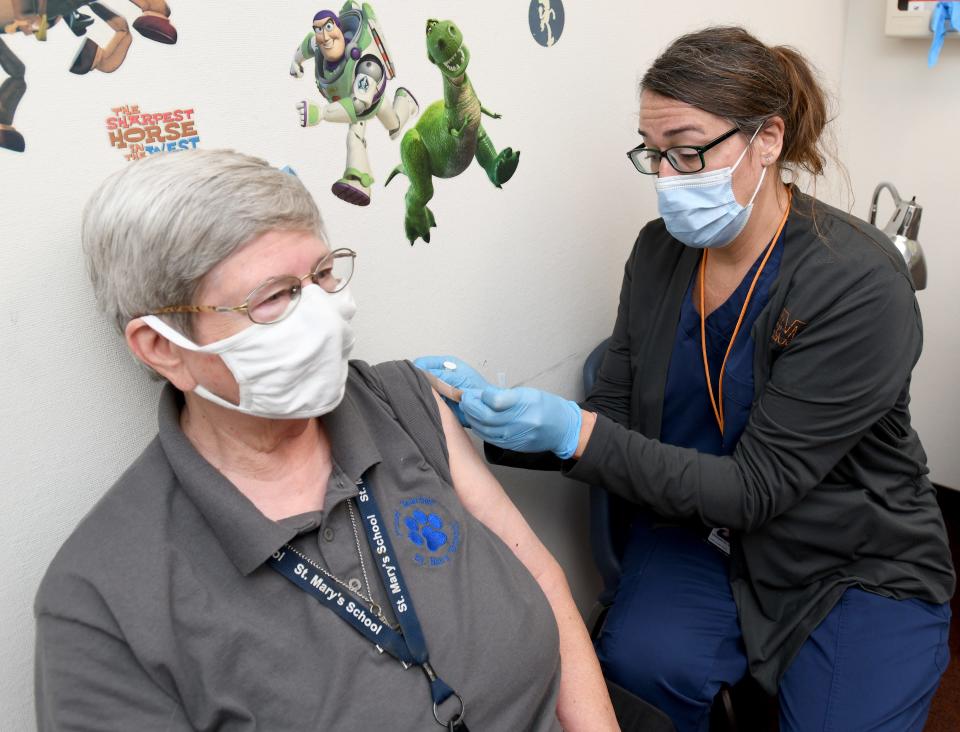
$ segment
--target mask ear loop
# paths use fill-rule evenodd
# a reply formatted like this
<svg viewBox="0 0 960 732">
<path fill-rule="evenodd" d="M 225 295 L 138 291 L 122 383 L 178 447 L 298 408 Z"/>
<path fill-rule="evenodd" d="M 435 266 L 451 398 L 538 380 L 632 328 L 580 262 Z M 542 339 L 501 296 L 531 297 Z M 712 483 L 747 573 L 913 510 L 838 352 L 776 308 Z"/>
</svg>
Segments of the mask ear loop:
<svg viewBox="0 0 960 732">
<path fill-rule="evenodd" d="M 216 355 L 221 355 L 219 351 L 209 350 L 209 347 L 199 346 L 157 316 L 151 315 L 142 316 L 143 322 L 154 331 L 172 343 L 188 351 Z M 235 404 L 213 393 L 202 384 L 198 383 L 193 391 L 200 396 L 223 407 L 237 411 L 244 411 L 240 405 L 243 401 L 243 388 L 233 368 L 226 364 L 228 369 L 238 384 L 240 392 L 240 404 Z"/>
<path fill-rule="evenodd" d="M 763 122 L 755 131 L 749 141 L 748 144 L 741 153 L 736 162 L 731 169 L 731 177 L 742 161 L 748 150 L 759 132 L 763 127 Z M 750 207 L 758 194 L 764 179 L 766 170 L 766 166 L 763 166 L 759 180 L 757 185 L 745 208 Z"/>
<path fill-rule="evenodd" d="M 213 343 L 201 346 L 192 341 L 157 316 L 153 315 L 140 316 L 144 323 L 171 342 L 180 347 L 193 352 L 219 355 L 230 349 L 230 347 L 243 338 L 249 337 L 248 332 L 258 327 L 270 327 L 257 323 L 253 323 L 242 330 Z"/>
<path fill-rule="evenodd" d="M 734 172 L 741 162 L 752 143 L 759 132 L 763 127 L 762 123 L 755 131 L 749 140 L 747 145 L 741 153 L 736 162 L 731 169 L 731 173 Z"/>
<path fill-rule="evenodd" d="M 157 333 L 176 345 L 186 350 L 197 352 L 201 352 L 201 347 L 194 343 L 171 326 L 155 315 L 141 316 L 141 320 L 149 327 Z"/>
</svg>

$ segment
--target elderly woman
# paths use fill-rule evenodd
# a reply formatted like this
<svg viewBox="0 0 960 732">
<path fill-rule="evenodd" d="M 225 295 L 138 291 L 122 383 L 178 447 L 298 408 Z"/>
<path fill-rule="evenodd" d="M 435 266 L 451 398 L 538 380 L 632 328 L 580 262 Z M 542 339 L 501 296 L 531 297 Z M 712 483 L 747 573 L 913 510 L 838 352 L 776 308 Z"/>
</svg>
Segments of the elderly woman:
<svg viewBox="0 0 960 732">
<path fill-rule="evenodd" d="M 37 598 L 37 712 L 41 730 L 241 730 L 426 729 L 536 730 L 617 728 L 599 667 L 561 570 L 476 454 L 457 421 L 420 374 L 404 361 L 376 366 L 346 361 L 355 339 L 349 323 L 356 309 L 348 289 L 356 252 L 330 248 L 315 204 L 299 180 L 249 156 L 224 151 L 194 151 L 140 161 L 108 179 L 94 194 L 84 214 L 83 243 L 99 307 L 124 335 L 131 352 L 165 385 L 160 396 L 157 436 L 75 530 L 49 568 Z"/>
</svg>

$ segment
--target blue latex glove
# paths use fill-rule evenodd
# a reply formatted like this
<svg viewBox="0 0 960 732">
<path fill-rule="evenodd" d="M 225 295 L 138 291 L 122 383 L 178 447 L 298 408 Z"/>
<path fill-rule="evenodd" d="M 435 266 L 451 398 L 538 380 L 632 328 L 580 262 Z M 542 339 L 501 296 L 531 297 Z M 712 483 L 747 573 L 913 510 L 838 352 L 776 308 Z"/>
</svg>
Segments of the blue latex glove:
<svg viewBox="0 0 960 732">
<path fill-rule="evenodd" d="M 934 36 L 928 56 L 928 66 L 933 67 L 938 59 L 947 33 L 960 31 L 960 2 L 954 1 L 950 2 L 938 2 L 931 16 L 931 30 Z"/>
<path fill-rule="evenodd" d="M 525 387 L 502 389 L 489 386 L 481 390 L 471 389 L 465 391 L 460 405 L 463 413 L 476 434 L 487 442 L 503 448 L 523 452 L 553 452 L 563 459 L 571 458 L 577 448 L 582 420 L 580 407 L 576 403 L 543 391 Z"/>
<path fill-rule="evenodd" d="M 480 374 L 468 364 L 455 356 L 444 355 L 446 356 L 425 356 L 417 358 L 413 362 L 416 367 L 428 372 L 453 387 L 464 390 L 472 389 L 481 390 L 491 386 Z M 444 397 L 445 401 L 465 428 L 471 426 L 465 418 L 460 405 Z M 447 368 L 451 363 L 455 368 Z"/>
</svg>

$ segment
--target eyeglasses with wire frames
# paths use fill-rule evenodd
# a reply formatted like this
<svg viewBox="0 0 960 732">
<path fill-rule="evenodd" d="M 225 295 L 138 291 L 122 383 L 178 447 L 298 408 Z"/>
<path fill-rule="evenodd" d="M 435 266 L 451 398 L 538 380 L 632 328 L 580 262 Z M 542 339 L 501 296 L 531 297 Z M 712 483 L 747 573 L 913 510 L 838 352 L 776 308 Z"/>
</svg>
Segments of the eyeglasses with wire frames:
<svg viewBox="0 0 960 732">
<path fill-rule="evenodd" d="M 264 281 L 250 292 L 243 303 L 237 306 L 181 305 L 168 306 L 147 313 L 153 315 L 176 313 L 194 313 L 213 312 L 222 313 L 243 312 L 254 323 L 271 324 L 281 321 L 293 311 L 300 300 L 304 280 L 308 280 L 332 294 L 344 289 L 352 277 L 356 252 L 348 248 L 339 248 L 323 256 L 311 271 L 301 277 L 293 275 L 281 275 Z"/>
<path fill-rule="evenodd" d="M 716 146 L 740 131 L 738 127 L 734 128 L 702 146 L 685 145 L 681 146 L 675 146 L 662 150 L 646 147 L 645 142 L 626 153 L 628 157 L 640 173 L 647 175 L 658 175 L 661 161 L 664 157 L 672 167 L 680 174 L 690 174 L 702 171 L 705 167 L 704 153 Z"/>
</svg>

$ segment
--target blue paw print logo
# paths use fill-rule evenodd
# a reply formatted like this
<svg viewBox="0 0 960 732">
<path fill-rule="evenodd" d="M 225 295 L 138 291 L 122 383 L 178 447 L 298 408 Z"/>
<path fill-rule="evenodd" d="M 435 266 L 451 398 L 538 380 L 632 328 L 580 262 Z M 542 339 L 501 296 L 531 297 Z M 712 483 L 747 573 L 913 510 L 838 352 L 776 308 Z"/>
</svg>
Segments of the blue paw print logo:
<svg viewBox="0 0 960 732">
<path fill-rule="evenodd" d="M 443 530 L 443 519 L 433 511 L 428 514 L 419 509 L 413 511 L 405 520 L 408 539 L 418 547 L 425 547 L 432 553 L 437 551 L 448 543 L 448 536 Z"/>
<path fill-rule="evenodd" d="M 416 565 L 432 569 L 439 568 L 452 561 L 460 551 L 463 538 L 460 523 L 454 518 L 433 498 L 425 496 L 414 496 L 403 499 L 394 514 L 393 531 L 398 540 L 402 540 L 408 552 L 402 552 Z"/>
</svg>

